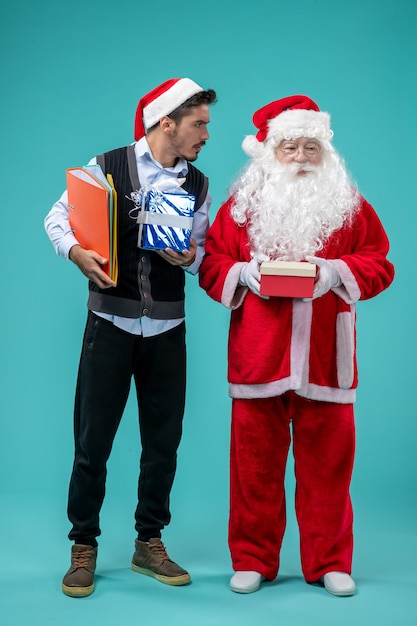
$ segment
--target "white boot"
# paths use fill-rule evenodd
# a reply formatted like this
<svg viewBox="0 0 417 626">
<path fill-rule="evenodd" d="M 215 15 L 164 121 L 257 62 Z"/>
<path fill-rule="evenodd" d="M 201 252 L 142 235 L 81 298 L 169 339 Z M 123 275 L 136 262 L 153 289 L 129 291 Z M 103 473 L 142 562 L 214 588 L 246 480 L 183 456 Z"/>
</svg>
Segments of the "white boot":
<svg viewBox="0 0 417 626">
<path fill-rule="evenodd" d="M 239 593 L 251 593 L 257 591 L 259 588 L 261 583 L 264 578 L 262 575 L 255 571 L 237 571 L 233 576 L 230 581 L 230 587 L 232 591 Z"/>
<path fill-rule="evenodd" d="M 322 579 L 325 589 L 330 593 L 337 596 L 347 596 L 354 595 L 356 590 L 356 586 L 354 581 L 349 574 L 343 572 L 339 572 L 335 571 L 326 573 Z"/>
</svg>

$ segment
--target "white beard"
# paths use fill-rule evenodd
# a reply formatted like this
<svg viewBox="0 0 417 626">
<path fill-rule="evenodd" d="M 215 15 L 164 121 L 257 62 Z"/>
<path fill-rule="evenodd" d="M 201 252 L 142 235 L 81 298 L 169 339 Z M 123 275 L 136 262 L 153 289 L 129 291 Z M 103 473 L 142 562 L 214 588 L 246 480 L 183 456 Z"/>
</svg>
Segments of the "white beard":
<svg viewBox="0 0 417 626">
<path fill-rule="evenodd" d="M 247 224 L 252 256 L 265 256 L 272 260 L 300 261 L 322 249 L 331 234 L 338 229 L 353 216 L 358 204 L 358 194 L 347 173 L 342 160 L 331 147 L 323 152 L 322 161 L 319 166 L 280 163 L 273 152 L 254 159 L 233 186 L 231 191 L 234 195 L 234 203 L 231 210 L 234 220 L 240 225 Z M 299 170 L 309 171 L 303 175 L 296 175 Z"/>
</svg>

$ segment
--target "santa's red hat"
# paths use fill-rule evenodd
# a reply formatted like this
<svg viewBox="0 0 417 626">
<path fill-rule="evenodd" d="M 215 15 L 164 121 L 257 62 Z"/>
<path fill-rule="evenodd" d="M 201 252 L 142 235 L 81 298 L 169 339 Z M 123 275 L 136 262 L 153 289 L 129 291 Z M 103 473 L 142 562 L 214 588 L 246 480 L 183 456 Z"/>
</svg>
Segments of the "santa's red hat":
<svg viewBox="0 0 417 626">
<path fill-rule="evenodd" d="M 333 135 L 330 126 L 330 117 L 328 113 L 322 112 L 314 101 L 305 95 L 294 95 L 269 103 L 254 113 L 253 122 L 258 131 L 256 135 L 250 135 L 245 138 L 242 144 L 243 150 L 250 156 L 260 156 L 263 150 L 264 142 L 273 139 L 276 146 L 284 139 L 293 139 L 301 137 L 315 138 L 319 140 L 329 140 Z"/>
<path fill-rule="evenodd" d="M 145 129 L 148 129 L 155 125 L 164 116 L 168 115 L 191 97 L 196 94 L 203 91 L 201 87 L 193 81 L 187 78 L 174 78 L 166 81 L 155 88 L 141 98 L 138 104 L 136 112 L 134 130 L 134 139 L 138 140 L 146 134 Z"/>
</svg>

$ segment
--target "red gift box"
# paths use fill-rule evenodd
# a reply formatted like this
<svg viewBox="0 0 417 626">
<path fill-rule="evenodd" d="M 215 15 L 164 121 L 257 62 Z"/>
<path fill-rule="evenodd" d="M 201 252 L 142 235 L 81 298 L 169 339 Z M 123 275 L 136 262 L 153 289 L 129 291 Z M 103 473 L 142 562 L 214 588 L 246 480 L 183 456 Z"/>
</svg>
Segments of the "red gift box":
<svg viewBox="0 0 417 626">
<path fill-rule="evenodd" d="M 260 285 L 260 295 L 300 298 L 311 298 L 313 294 L 315 275 L 316 277 L 316 265 L 308 262 L 299 262 L 272 261 L 268 262 L 263 262 L 260 267 L 261 278 Z"/>
</svg>

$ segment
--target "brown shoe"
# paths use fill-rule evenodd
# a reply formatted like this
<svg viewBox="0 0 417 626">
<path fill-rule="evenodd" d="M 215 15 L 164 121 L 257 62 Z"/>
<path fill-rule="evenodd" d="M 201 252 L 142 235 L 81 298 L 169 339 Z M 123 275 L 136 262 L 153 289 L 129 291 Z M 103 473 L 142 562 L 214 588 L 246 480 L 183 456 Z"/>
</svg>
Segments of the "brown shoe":
<svg viewBox="0 0 417 626">
<path fill-rule="evenodd" d="M 76 544 L 72 546 L 71 555 L 71 565 L 64 577 L 62 583 L 62 589 L 64 594 L 73 597 L 84 597 L 90 595 L 94 589 L 94 574 L 96 566 L 97 548 L 88 545 Z"/>
<path fill-rule="evenodd" d="M 135 546 L 136 550 L 133 556 L 131 566 L 134 571 L 140 573 L 153 577 L 163 583 L 170 585 L 184 585 L 190 582 L 191 578 L 187 571 L 179 566 L 169 558 L 164 545 L 159 538 L 151 538 L 149 542 L 135 541 Z"/>
</svg>

